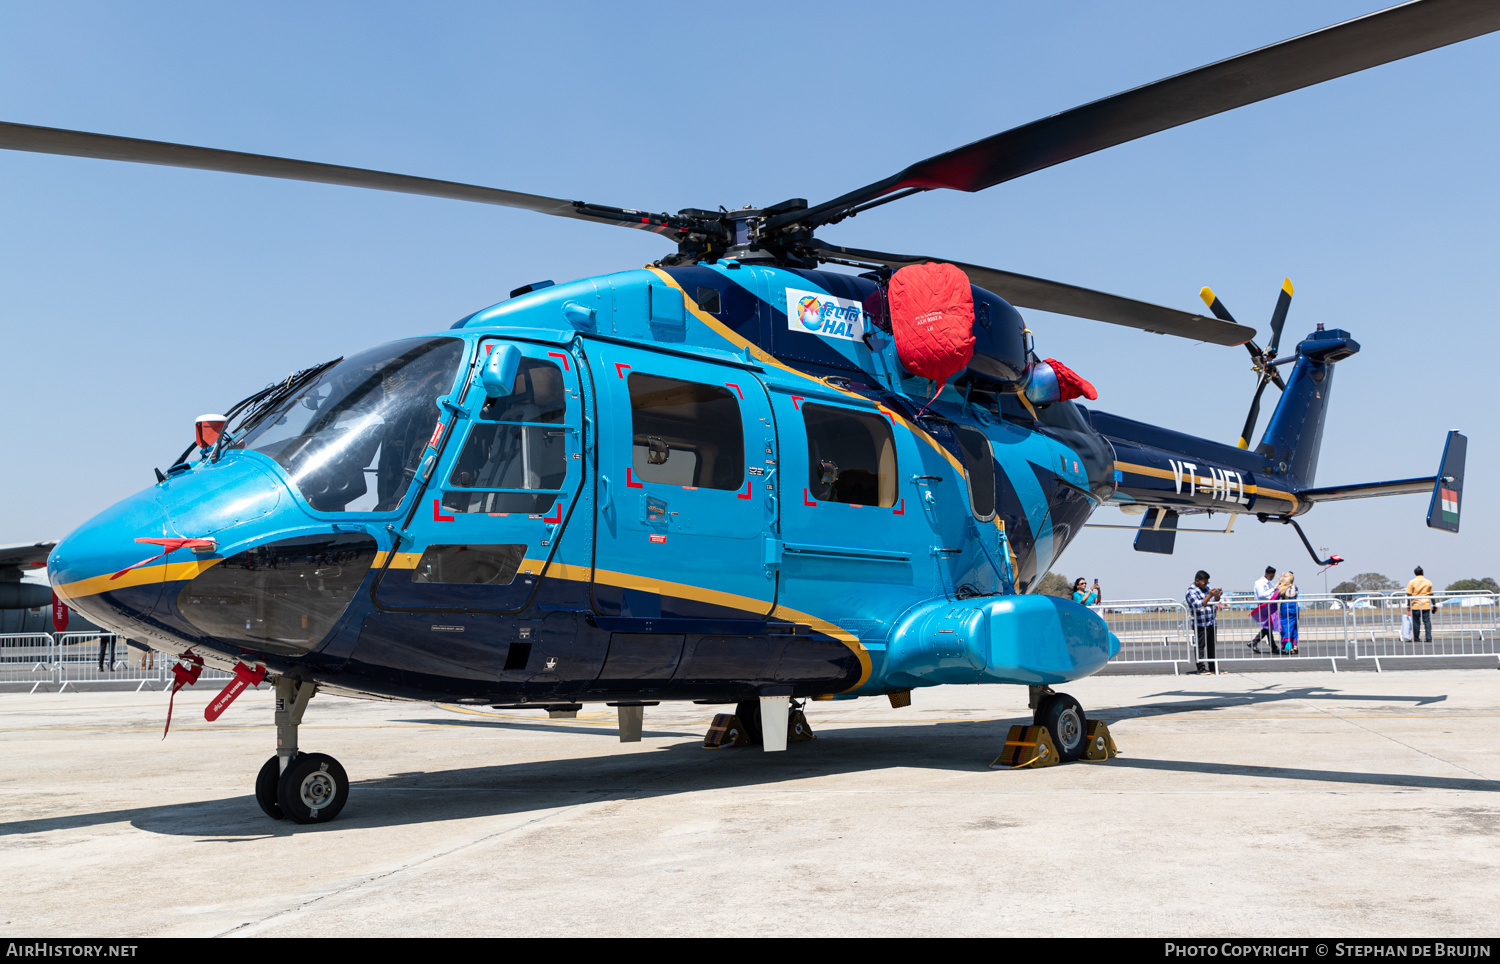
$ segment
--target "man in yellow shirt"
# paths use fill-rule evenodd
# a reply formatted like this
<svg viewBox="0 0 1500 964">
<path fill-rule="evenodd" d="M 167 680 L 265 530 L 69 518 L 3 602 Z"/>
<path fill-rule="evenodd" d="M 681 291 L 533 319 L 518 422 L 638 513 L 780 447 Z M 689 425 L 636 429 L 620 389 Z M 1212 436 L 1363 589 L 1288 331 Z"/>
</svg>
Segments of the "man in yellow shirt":
<svg viewBox="0 0 1500 964">
<path fill-rule="evenodd" d="M 1425 622 L 1427 633 L 1427 641 L 1432 642 L 1431 614 L 1432 604 L 1433 584 L 1424 576 L 1422 567 L 1418 566 L 1414 570 L 1414 577 L 1408 584 L 1405 591 L 1408 597 L 1412 626 L 1413 642 L 1421 640 L 1421 627 Z"/>
</svg>

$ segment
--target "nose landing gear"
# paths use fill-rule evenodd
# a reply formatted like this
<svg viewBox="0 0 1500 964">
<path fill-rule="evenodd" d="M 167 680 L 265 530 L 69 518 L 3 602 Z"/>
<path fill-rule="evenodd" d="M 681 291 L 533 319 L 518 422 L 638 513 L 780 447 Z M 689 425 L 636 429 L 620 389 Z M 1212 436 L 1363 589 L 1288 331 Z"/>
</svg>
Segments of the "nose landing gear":
<svg viewBox="0 0 1500 964">
<path fill-rule="evenodd" d="M 1030 686 L 1030 704 L 1034 714 L 1034 725 L 1045 727 L 1055 746 L 1061 761 L 1070 762 L 1079 759 L 1086 749 L 1087 737 L 1087 723 L 1084 712 L 1079 702 L 1068 694 L 1054 693 L 1049 686 Z"/>
<path fill-rule="evenodd" d="M 323 823 L 335 818 L 348 800 L 349 783 L 345 770 L 333 757 L 320 753 L 305 754 L 298 750 L 297 731 L 308 703 L 316 691 L 317 683 L 281 677 L 275 680 L 275 719 L 277 730 L 277 752 L 262 767 L 256 779 L 255 792 L 257 803 L 268 816 L 278 820 L 289 818 L 298 824 Z"/>
</svg>

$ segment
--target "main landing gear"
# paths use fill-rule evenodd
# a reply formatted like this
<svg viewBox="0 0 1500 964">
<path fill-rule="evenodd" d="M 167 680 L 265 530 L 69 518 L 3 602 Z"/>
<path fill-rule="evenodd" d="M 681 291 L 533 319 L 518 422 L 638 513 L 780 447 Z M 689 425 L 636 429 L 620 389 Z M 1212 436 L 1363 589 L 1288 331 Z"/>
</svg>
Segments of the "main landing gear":
<svg viewBox="0 0 1500 964">
<path fill-rule="evenodd" d="M 1083 709 L 1076 699 L 1066 694 L 1056 693 L 1048 686 L 1031 685 L 1029 689 L 1030 697 L 1030 707 L 1034 714 L 1033 725 L 1046 727 L 1062 762 L 1076 761 L 1082 756 L 1087 746 L 1087 724 Z"/>
<path fill-rule="evenodd" d="M 277 752 L 262 767 L 256 779 L 255 790 L 257 803 L 267 815 L 277 820 L 289 818 L 298 824 L 321 823 L 332 820 L 344 807 L 349 795 L 349 781 L 343 768 L 333 757 L 319 753 L 303 753 L 298 750 L 297 734 L 306 706 L 316 692 L 317 683 L 282 677 L 275 679 L 275 719 L 277 730 Z"/>
</svg>

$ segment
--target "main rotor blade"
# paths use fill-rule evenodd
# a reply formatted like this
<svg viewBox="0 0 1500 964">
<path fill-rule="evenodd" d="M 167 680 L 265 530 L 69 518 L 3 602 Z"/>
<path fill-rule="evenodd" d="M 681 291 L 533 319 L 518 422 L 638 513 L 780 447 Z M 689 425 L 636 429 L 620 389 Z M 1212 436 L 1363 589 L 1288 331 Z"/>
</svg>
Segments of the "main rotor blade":
<svg viewBox="0 0 1500 964">
<path fill-rule="evenodd" d="M 684 230 L 675 218 L 481 186 L 329 164 L 109 135 L 0 122 L 0 149 L 133 162 L 304 181 L 460 200 L 523 209 L 550 215 L 633 227 L 675 237 Z"/>
<path fill-rule="evenodd" d="M 812 208 L 771 218 L 765 227 L 773 228 L 796 222 L 810 228 L 842 218 L 858 205 L 899 190 L 945 188 L 972 192 L 1146 135 L 1500 29 L 1500 4 L 1490 0 L 1415 0 L 1207 65 L 1044 118 L 918 162 L 896 174 Z"/>
<path fill-rule="evenodd" d="M 1019 307 L 1052 312 L 1221 345 L 1239 345 L 1254 336 L 1254 329 L 1236 324 L 1080 287 L 993 268 L 950 261 L 967 274 L 972 283 L 987 289 Z M 814 239 L 807 248 L 814 253 L 823 252 L 830 258 L 877 264 L 898 269 L 907 265 L 947 259 L 892 254 L 832 245 Z"/>
</svg>

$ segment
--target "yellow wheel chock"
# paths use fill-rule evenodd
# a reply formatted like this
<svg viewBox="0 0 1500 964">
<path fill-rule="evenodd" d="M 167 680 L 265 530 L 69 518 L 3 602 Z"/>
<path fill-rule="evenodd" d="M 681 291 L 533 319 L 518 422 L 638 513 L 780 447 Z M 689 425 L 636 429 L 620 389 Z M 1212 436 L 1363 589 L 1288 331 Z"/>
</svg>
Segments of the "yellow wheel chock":
<svg viewBox="0 0 1500 964">
<path fill-rule="evenodd" d="M 1054 766 L 1059 762 L 1059 756 L 1046 727 L 1012 725 L 1002 752 L 991 765 L 991 769 L 1040 768 Z"/>
</svg>

